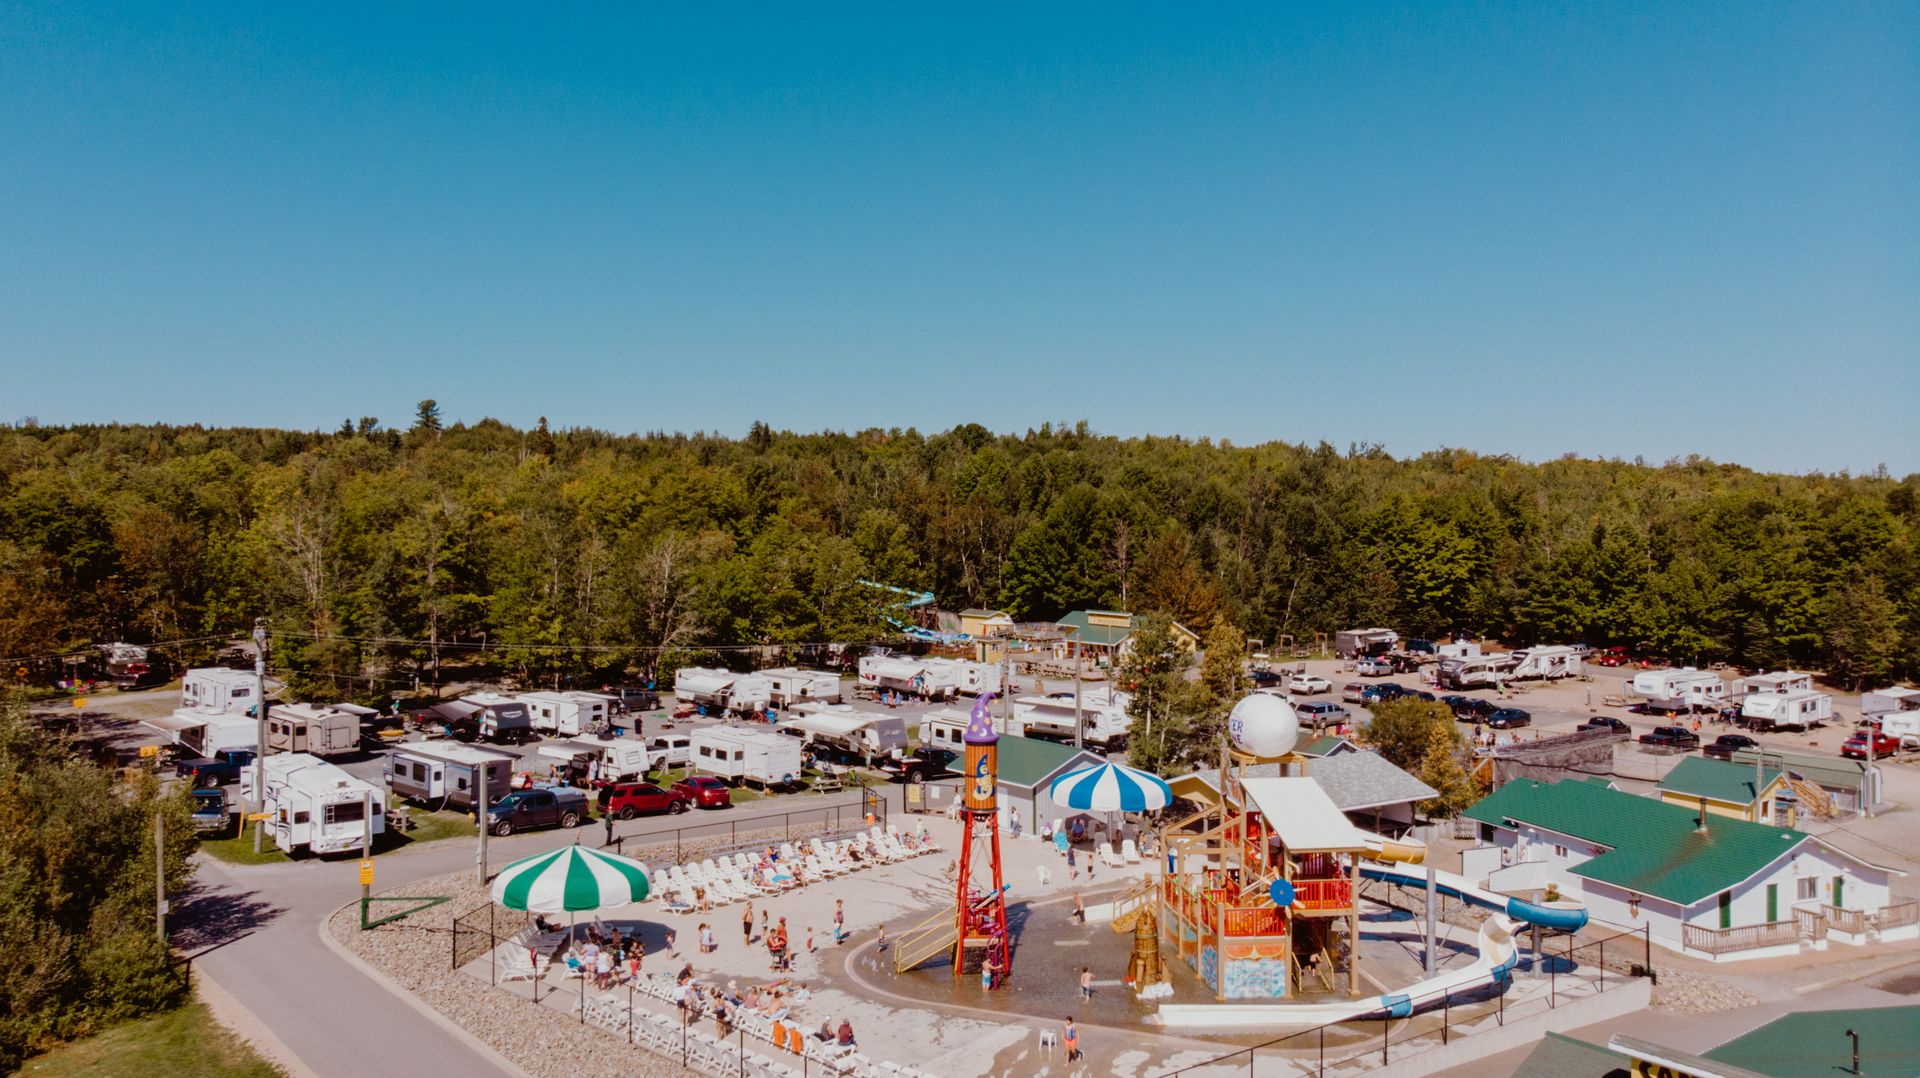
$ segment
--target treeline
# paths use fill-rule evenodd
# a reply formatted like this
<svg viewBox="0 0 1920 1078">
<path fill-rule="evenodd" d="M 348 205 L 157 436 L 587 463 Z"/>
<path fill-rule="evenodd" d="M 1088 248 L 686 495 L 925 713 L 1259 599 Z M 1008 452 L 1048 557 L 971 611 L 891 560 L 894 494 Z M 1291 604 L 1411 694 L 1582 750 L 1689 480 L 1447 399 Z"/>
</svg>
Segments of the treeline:
<svg viewBox="0 0 1920 1078">
<path fill-rule="evenodd" d="M 1776 476 L 1695 459 L 1658 466 L 1568 458 L 1536 465 L 1454 449 L 1398 460 L 1377 449 L 1102 437 L 1079 425 L 998 436 L 975 424 L 928 436 L 908 429 L 795 435 L 756 425 L 746 438 L 514 428 L 492 421 L 445 428 L 428 401 L 404 431 L 367 418 L 329 432 L 146 426 L 0 429 L 0 656 L 29 656 L 112 639 L 167 640 L 247 627 L 258 613 L 273 617 L 277 663 L 319 683 L 407 681 L 453 647 L 479 647 L 531 680 L 638 669 L 711 647 L 886 638 L 885 594 L 861 579 L 933 591 L 945 609 L 994 605 L 1035 620 L 1087 605 L 1166 612 L 1202 633 L 1222 617 L 1270 646 L 1358 625 L 1388 624 L 1408 632 L 1641 646 L 1686 661 L 1811 666 L 1865 682 L 1913 674 L 1920 626 L 1920 477 Z"/>
</svg>

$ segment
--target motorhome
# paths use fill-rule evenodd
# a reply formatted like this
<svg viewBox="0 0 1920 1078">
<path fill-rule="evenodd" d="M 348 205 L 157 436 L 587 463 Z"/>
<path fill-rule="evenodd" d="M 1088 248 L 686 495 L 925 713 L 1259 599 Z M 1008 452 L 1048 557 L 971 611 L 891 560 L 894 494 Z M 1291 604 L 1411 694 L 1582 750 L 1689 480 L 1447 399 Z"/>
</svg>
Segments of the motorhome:
<svg viewBox="0 0 1920 1078">
<path fill-rule="evenodd" d="M 1517 662 L 1511 653 L 1502 653 L 1441 659 L 1435 667 L 1435 683 L 1439 688 L 1456 690 L 1489 687 L 1500 684 Z"/>
<path fill-rule="evenodd" d="M 584 737 L 577 739 L 543 744 L 536 753 L 540 757 L 561 762 L 571 778 L 590 783 L 598 783 L 639 780 L 662 763 L 662 756 L 638 740 Z"/>
<path fill-rule="evenodd" d="M 1066 692 L 1048 696 L 1025 696 L 1015 698 L 1005 732 L 1013 735 L 1071 743 L 1075 740 L 1076 721 L 1079 725 L 1081 744 L 1106 752 L 1123 751 L 1126 745 L 1131 719 L 1126 710 L 1128 694 L 1102 686 L 1084 688 L 1080 694 L 1077 720 L 1074 693 Z"/>
<path fill-rule="evenodd" d="M 1535 679 L 1542 680 L 1555 680 L 1582 674 L 1582 655 L 1575 647 L 1561 645 L 1531 647 L 1511 653 L 1513 664 L 1505 673 L 1502 680 L 1511 681 Z"/>
<path fill-rule="evenodd" d="M 252 673 L 221 667 L 191 669 L 185 674 L 182 685 L 181 707 L 207 713 L 224 714 L 232 713 L 245 714 L 253 708 L 257 677 Z"/>
<path fill-rule="evenodd" d="M 1789 670 L 1751 675 L 1734 682 L 1730 690 L 1731 695 L 1740 696 L 1757 693 L 1785 693 L 1803 691 L 1814 691 L 1813 674 Z"/>
<path fill-rule="evenodd" d="M 1637 673 L 1628 684 L 1632 692 L 1649 708 L 1662 711 L 1718 710 L 1725 702 L 1727 686 L 1717 673 L 1692 668 L 1642 671 Z"/>
<path fill-rule="evenodd" d="M 768 702 L 772 707 L 787 708 L 802 703 L 814 701 L 836 703 L 841 701 L 841 679 L 837 672 L 789 668 L 764 669 L 759 675 L 767 680 L 769 691 Z"/>
<path fill-rule="evenodd" d="M 399 745 L 386 757 L 385 778 L 388 785 L 399 796 L 436 807 L 444 803 L 446 807 L 472 811 L 477 801 L 480 776 L 484 771 L 487 801 L 491 803 L 509 791 L 516 757 L 477 746 L 454 743 L 423 742 Z"/>
<path fill-rule="evenodd" d="M 780 732 L 797 737 L 816 754 L 839 758 L 854 758 L 870 763 L 909 745 L 904 717 L 893 714 L 863 711 L 846 705 L 806 704 L 792 710 L 791 716 L 780 724 Z"/>
<path fill-rule="evenodd" d="M 1761 730 L 1786 729 L 1802 730 L 1833 718 L 1833 698 L 1825 693 L 1811 690 L 1796 690 L 1785 692 L 1752 692 L 1742 698 L 1740 707 L 1741 723 L 1751 728 Z"/>
<path fill-rule="evenodd" d="M 1003 692 L 1003 667 L 999 664 L 960 659 L 929 658 L 921 661 L 928 667 L 929 683 L 937 689 L 950 687 L 961 694 L 976 696 L 988 692 L 999 694 Z"/>
<path fill-rule="evenodd" d="M 613 704 L 611 697 L 580 691 L 555 692 L 540 691 L 521 694 L 518 698 L 528 709 L 531 726 L 535 731 L 567 737 L 598 733 L 607 727 Z"/>
<path fill-rule="evenodd" d="M 269 704 L 267 729 L 269 750 L 273 753 L 309 753 L 316 756 L 328 757 L 354 753 L 360 750 L 362 720 L 359 714 L 338 708 L 307 703 Z"/>
<path fill-rule="evenodd" d="M 763 675 L 744 675 L 717 668 L 686 667 L 675 671 L 674 696 L 679 704 L 714 711 L 728 711 L 745 714 L 764 710 L 770 703 L 772 688 L 771 680 Z"/>
<path fill-rule="evenodd" d="M 735 782 L 750 781 L 765 786 L 787 786 L 797 782 L 802 774 L 803 748 L 799 739 L 767 730 L 728 726 L 710 726 L 691 734 L 692 750 L 691 773 L 711 775 Z"/>
<path fill-rule="evenodd" d="M 385 830 L 384 791 L 309 753 L 296 752 L 266 756 L 260 764 L 264 775 L 262 811 L 272 814 L 267 824 L 277 847 L 290 853 L 304 848 L 317 855 L 360 849 Z M 242 772 L 241 791 L 243 802 L 253 800 L 253 767 Z"/>
<path fill-rule="evenodd" d="M 1398 645 L 1401 636 L 1393 630 L 1384 628 L 1371 628 L 1340 631 L 1335 634 L 1334 648 L 1336 655 L 1345 660 L 1388 653 Z"/>
</svg>

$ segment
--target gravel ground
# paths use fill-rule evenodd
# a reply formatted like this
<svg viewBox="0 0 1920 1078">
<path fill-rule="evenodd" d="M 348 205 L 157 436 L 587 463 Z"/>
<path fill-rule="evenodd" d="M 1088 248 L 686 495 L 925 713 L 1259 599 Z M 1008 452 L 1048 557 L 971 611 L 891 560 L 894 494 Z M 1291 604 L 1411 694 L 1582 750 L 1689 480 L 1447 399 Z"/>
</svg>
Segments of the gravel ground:
<svg viewBox="0 0 1920 1078">
<path fill-rule="evenodd" d="M 1679 1013 L 1707 1013 L 1734 1010 L 1756 1005 L 1760 1001 L 1752 993 L 1714 977 L 1698 973 L 1670 968 L 1661 970 L 1652 994 L 1652 1007 Z"/>
<path fill-rule="evenodd" d="M 409 884 L 407 894 L 450 894 L 454 900 L 366 932 L 359 931 L 357 908 L 349 907 L 332 917 L 326 928 L 338 942 L 536 1078 L 671 1078 L 697 1074 L 639 1048 L 627 1049 L 619 1040 L 594 1027 L 584 1026 L 560 1012 L 491 988 L 449 968 L 452 920 L 489 901 L 485 889 L 475 884 L 469 871 Z"/>
</svg>

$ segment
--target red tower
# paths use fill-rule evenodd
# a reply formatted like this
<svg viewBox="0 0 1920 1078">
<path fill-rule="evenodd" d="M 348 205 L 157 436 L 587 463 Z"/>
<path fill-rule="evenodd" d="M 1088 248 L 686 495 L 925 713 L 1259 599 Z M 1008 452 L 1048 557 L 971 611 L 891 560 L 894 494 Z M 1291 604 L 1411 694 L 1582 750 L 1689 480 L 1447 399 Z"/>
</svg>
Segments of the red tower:
<svg viewBox="0 0 1920 1078">
<path fill-rule="evenodd" d="M 955 975 L 978 974 L 989 962 L 996 972 L 995 985 L 1003 984 L 1010 973 L 1011 952 L 997 821 L 997 735 L 989 712 L 993 693 L 982 693 L 976 700 L 965 732 L 964 829 L 956 880 L 956 937 L 953 964 Z"/>
</svg>

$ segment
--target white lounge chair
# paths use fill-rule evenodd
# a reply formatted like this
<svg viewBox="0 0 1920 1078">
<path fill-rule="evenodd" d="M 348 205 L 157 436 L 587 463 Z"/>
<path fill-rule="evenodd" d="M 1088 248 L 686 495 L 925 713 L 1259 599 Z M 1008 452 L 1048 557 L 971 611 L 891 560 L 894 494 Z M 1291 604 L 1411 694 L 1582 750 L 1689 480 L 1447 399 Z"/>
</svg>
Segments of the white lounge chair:
<svg viewBox="0 0 1920 1078">
<path fill-rule="evenodd" d="M 1099 844 L 1098 850 L 1102 863 L 1107 866 L 1115 868 L 1124 867 L 1125 863 L 1115 851 L 1111 840 Z"/>
<path fill-rule="evenodd" d="M 1130 838 L 1122 840 L 1121 853 L 1124 862 L 1130 864 L 1139 863 L 1142 859 L 1135 841 Z"/>
</svg>

